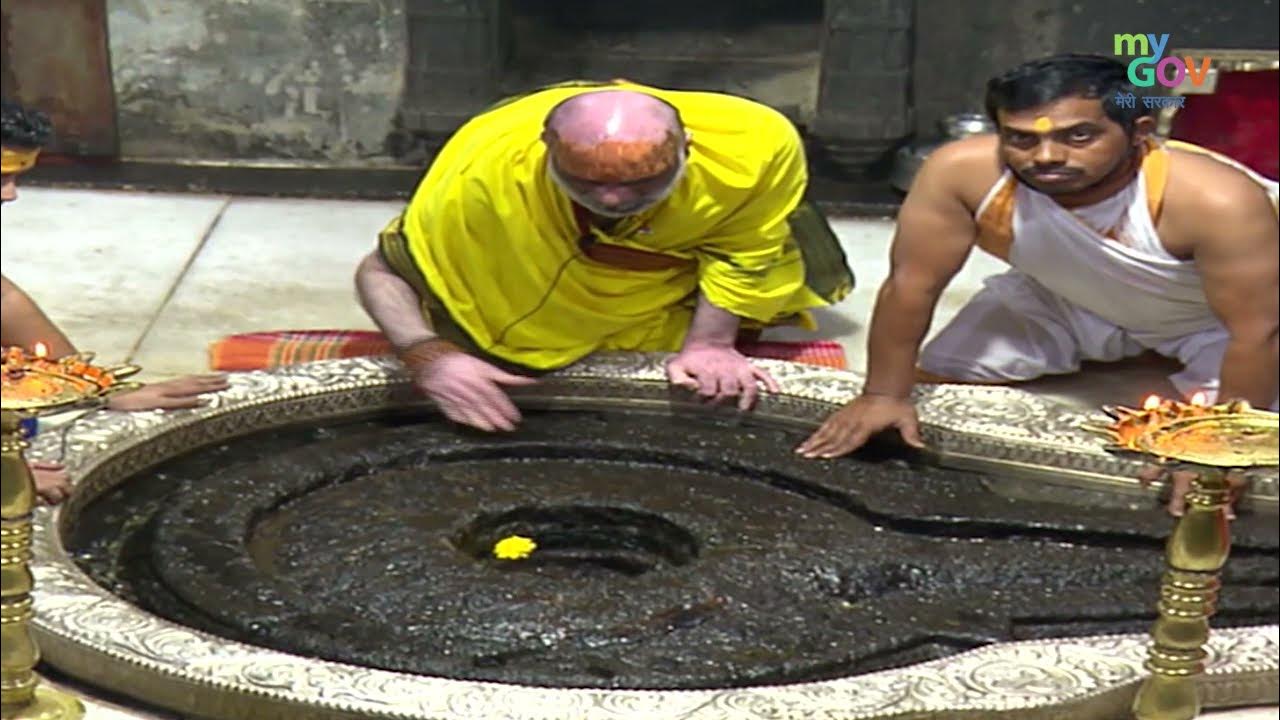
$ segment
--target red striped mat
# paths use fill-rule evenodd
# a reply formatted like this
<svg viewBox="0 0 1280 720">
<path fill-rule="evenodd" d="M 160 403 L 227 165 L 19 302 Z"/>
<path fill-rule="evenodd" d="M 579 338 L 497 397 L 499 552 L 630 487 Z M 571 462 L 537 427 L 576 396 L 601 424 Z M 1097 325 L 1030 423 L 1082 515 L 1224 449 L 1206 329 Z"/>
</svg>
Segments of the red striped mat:
<svg viewBox="0 0 1280 720">
<path fill-rule="evenodd" d="M 355 330 L 294 330 L 245 333 L 227 336 L 212 343 L 209 348 L 210 368 L 220 371 L 244 371 L 266 369 L 320 360 L 386 355 L 391 354 L 391 345 L 380 332 Z M 767 341 L 741 342 L 738 347 L 744 354 L 753 357 L 777 359 L 839 369 L 847 369 L 846 357 L 841 343 L 821 340 L 797 342 Z"/>
</svg>

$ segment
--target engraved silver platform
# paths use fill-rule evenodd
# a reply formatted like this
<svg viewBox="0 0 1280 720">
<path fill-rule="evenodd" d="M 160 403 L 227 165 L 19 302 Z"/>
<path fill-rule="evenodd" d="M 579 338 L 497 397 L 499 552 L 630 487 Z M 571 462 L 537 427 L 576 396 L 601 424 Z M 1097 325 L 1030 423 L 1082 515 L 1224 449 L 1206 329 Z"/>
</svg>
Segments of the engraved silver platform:
<svg viewBox="0 0 1280 720">
<path fill-rule="evenodd" d="M 65 461 L 77 479 L 77 492 L 63 507 L 37 512 L 34 542 L 37 616 L 34 627 L 46 661 L 75 677 L 144 701 L 196 716 L 219 718 L 394 718 L 547 720 L 569 718 L 592 720 L 780 720 L 892 718 L 1086 718 L 1123 716 L 1142 677 L 1149 637 L 1142 634 L 996 644 L 948 658 L 893 670 L 815 683 L 703 691 L 625 691 L 554 689 L 443 679 L 383 671 L 302 657 L 227 640 L 175 624 L 133 606 L 92 582 L 66 553 L 61 538 L 88 502 L 135 474 L 197 446 L 272 427 L 370 413 L 424 402 L 411 393 L 397 363 L 382 358 L 317 362 L 277 371 L 233 374 L 232 387 L 198 410 L 131 413 L 99 412 L 79 420 L 67 431 Z M 1056 486 L 1150 495 L 1133 477 L 1140 463 L 1104 452 L 1099 441 L 1079 427 L 1089 417 L 1022 391 L 1000 387 L 933 386 L 916 391 L 926 439 L 944 465 L 1000 467 L 1021 480 L 997 491 L 1046 493 Z M 660 409 L 692 401 L 686 393 L 667 387 L 661 355 L 609 354 L 592 358 L 512 393 L 520 404 L 543 407 L 635 406 Z M 1268 626 L 1213 631 L 1201 697 L 1206 708 L 1280 702 L 1280 628 Z M 859 389 L 860 377 L 850 373 L 777 361 L 758 361 L 778 378 L 784 392 L 765 396 L 755 412 L 771 419 L 812 428 Z M 1276 472 L 1256 474 L 1247 502 L 1254 512 L 1277 512 Z M 55 458 L 62 452 L 60 433 L 50 431 L 35 439 L 29 458 Z"/>
</svg>

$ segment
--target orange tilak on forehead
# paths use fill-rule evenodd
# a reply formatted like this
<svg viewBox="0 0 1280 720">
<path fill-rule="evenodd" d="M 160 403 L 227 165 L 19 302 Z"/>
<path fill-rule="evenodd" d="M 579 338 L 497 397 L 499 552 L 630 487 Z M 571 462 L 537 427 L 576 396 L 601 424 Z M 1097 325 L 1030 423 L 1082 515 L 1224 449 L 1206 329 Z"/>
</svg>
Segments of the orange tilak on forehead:
<svg viewBox="0 0 1280 720">
<path fill-rule="evenodd" d="M 657 176 L 671 169 L 678 162 L 679 144 L 675 137 L 669 134 L 661 142 L 608 140 L 588 145 L 581 145 L 558 140 L 550 145 L 552 154 L 559 172 L 592 182 L 631 182 Z"/>
</svg>

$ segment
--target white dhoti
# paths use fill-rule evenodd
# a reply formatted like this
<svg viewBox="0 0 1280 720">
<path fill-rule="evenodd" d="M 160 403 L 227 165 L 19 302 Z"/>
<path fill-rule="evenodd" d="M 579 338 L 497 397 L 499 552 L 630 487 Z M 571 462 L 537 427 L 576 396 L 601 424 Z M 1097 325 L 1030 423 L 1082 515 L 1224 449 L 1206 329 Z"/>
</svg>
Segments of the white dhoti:
<svg viewBox="0 0 1280 720">
<path fill-rule="evenodd" d="M 1186 398 L 1201 390 L 1211 402 L 1216 399 L 1222 360 L 1229 337 L 1224 327 L 1215 327 L 1175 338 L 1153 341 L 1148 336 L 1141 339 L 1096 314 L 1063 299 L 1017 269 L 986 279 L 985 286 L 921 351 L 919 367 L 930 374 L 958 380 L 995 383 L 1024 381 L 1047 375 L 1078 372 L 1083 361 L 1113 362 L 1133 357 L 1149 350 L 1183 363 L 1184 369 L 1168 378 Z"/>
</svg>

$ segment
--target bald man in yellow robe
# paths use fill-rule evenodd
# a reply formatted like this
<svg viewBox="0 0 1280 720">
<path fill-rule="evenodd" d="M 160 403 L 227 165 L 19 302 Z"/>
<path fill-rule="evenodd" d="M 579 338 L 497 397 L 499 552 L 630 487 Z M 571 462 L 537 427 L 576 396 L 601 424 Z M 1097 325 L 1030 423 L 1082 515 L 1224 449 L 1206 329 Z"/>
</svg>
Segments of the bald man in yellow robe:
<svg viewBox="0 0 1280 720">
<path fill-rule="evenodd" d="M 854 282 L 829 226 L 803 199 L 808 177 L 799 135 L 786 117 L 759 103 L 718 93 L 666 91 L 625 82 L 560 85 L 506 101 L 470 120 L 441 150 L 404 213 L 383 231 L 378 249 L 363 261 L 356 275 L 362 304 L 397 349 L 419 387 L 453 420 L 487 430 L 512 430 L 520 417 L 501 386 L 532 383 L 532 375 L 566 366 L 597 350 L 677 351 L 667 366 L 670 380 L 715 401 L 736 397 L 744 410 L 755 402 L 758 383 L 776 391 L 775 381 L 734 349 L 741 327 L 809 321 L 806 310 L 841 300 Z"/>
</svg>

